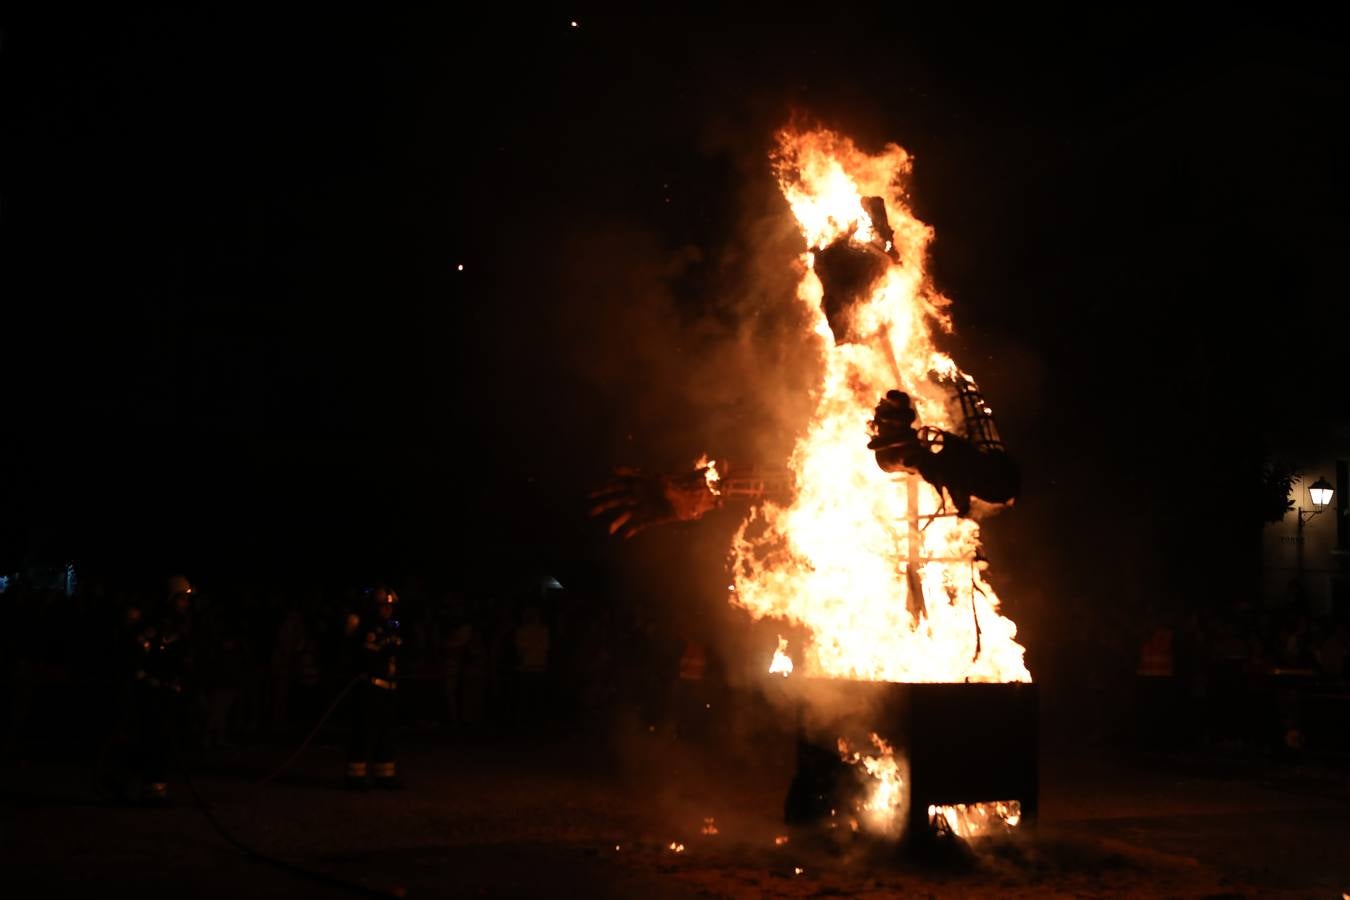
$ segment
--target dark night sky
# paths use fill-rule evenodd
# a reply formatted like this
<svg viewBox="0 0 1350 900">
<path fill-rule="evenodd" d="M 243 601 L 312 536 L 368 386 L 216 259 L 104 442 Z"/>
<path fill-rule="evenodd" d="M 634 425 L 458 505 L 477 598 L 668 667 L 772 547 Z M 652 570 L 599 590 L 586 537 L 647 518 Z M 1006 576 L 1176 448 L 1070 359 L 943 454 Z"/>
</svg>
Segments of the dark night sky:
<svg viewBox="0 0 1350 900">
<path fill-rule="evenodd" d="M 447 11 L 406 18 L 201 9 L 7 24 L 0 51 L 5 87 L 2 522 L 5 559 L 72 555 L 109 564 L 191 567 L 333 565 L 368 571 L 607 562 L 617 553 L 584 517 L 582 497 L 613 462 L 677 465 L 701 452 L 754 453 L 785 445 L 763 413 L 790 362 L 769 341 L 790 283 L 757 270 L 765 243 L 792 253 L 765 160 L 772 131 L 795 111 L 848 131 L 869 147 L 893 139 L 918 155 L 913 189 L 919 214 L 938 229 L 932 270 L 955 304 L 958 360 L 979 379 L 1028 475 L 1025 501 L 988 533 L 1011 585 L 1060 600 L 1026 600 L 1029 609 L 1070 611 L 1107 574 L 1114 590 L 1162 594 L 1220 582 L 1214 562 L 1247 537 L 1232 521 L 1242 475 L 1266 434 L 1296 423 L 1313 431 L 1346 419 L 1341 361 L 1348 159 L 1346 49 L 1324 23 L 1110 18 L 941 24 L 892 11 L 817 22 L 609 21 L 569 9 L 514 12 L 507 21 L 470 21 Z M 728 369 L 725 351 L 747 330 L 763 340 Z M 1200 501 L 1195 482 L 1213 486 L 1219 499 Z"/>
</svg>

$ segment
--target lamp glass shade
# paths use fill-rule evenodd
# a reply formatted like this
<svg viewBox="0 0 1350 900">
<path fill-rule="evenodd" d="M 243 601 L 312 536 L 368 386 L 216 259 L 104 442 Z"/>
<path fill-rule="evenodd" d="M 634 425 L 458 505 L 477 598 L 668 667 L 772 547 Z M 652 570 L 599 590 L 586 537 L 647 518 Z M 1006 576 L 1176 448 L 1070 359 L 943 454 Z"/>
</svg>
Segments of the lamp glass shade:
<svg viewBox="0 0 1350 900">
<path fill-rule="evenodd" d="M 1323 478 L 1319 478 L 1316 482 L 1309 486 L 1309 491 L 1312 504 L 1317 508 L 1323 508 L 1330 504 L 1334 491 L 1332 485 Z"/>
</svg>

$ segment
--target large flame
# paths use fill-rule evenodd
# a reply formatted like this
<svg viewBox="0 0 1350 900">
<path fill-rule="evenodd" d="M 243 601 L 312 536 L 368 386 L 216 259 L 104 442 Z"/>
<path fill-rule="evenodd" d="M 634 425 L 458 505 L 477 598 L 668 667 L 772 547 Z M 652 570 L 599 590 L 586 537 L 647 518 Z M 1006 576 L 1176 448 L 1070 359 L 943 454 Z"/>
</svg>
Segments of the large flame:
<svg viewBox="0 0 1350 900">
<path fill-rule="evenodd" d="M 799 657 L 804 675 L 903 682 L 1030 681 L 1013 623 L 999 614 L 999 603 L 978 562 L 979 528 L 972 519 L 934 515 L 951 509 L 936 490 L 917 476 L 896 476 L 881 471 L 866 446 L 866 425 L 880 396 L 896 387 L 911 395 L 921 424 L 958 432 L 960 417 L 951 386 L 965 375 L 933 344 L 934 331 L 949 331 L 948 300 L 933 287 L 923 267 L 932 230 L 914 216 L 906 201 L 905 183 L 911 169 L 911 156 L 893 143 L 876 156 L 861 151 L 847 138 L 826 130 L 780 132 L 773 162 L 777 179 L 809 248 L 820 248 L 847 234 L 860 244 L 880 239 L 862 198 L 883 197 L 898 259 L 884 269 L 871 295 L 854 312 L 855 341 L 837 344 L 821 307 L 822 289 L 810 250 L 803 254 L 798 297 L 808 310 L 824 362 L 817 406 L 789 461 L 796 493 L 789 505 L 766 503 L 744 522 L 733 541 L 733 601 L 759 617 L 774 617 L 804 628 L 810 636 Z M 924 612 L 908 597 L 907 566 L 917 557 Z"/>
</svg>

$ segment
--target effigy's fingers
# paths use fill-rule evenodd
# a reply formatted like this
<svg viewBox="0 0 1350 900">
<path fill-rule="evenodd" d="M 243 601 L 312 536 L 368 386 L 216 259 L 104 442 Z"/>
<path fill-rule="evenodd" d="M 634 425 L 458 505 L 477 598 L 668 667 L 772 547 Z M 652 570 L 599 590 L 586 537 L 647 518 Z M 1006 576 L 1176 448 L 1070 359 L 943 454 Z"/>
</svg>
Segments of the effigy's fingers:
<svg viewBox="0 0 1350 900">
<path fill-rule="evenodd" d="M 616 493 L 606 495 L 592 495 L 593 503 L 590 508 L 590 516 L 599 515 L 614 509 L 636 507 L 640 501 L 630 493 Z"/>
</svg>

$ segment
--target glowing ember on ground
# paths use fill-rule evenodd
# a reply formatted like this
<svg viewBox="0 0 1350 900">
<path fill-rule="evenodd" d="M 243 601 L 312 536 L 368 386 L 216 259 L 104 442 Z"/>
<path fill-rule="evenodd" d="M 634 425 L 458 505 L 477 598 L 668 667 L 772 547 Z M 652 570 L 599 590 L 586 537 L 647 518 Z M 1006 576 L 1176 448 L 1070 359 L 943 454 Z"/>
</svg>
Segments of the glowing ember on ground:
<svg viewBox="0 0 1350 900">
<path fill-rule="evenodd" d="M 779 835 L 774 838 L 774 842 L 776 846 L 781 846 L 787 844 L 789 841 L 789 837 L 784 835 Z"/>
<path fill-rule="evenodd" d="M 803 874 L 804 870 L 800 867 L 794 867 L 794 874 L 797 875 Z"/>
<path fill-rule="evenodd" d="M 672 842 L 668 849 L 677 853 L 684 853 L 685 847 L 682 843 Z"/>
<path fill-rule="evenodd" d="M 701 833 L 705 835 L 717 835 L 719 832 L 717 828 L 713 817 L 704 817 Z"/>
</svg>

